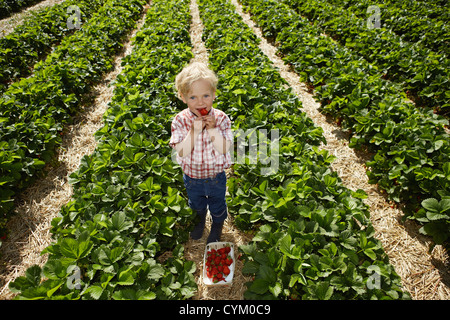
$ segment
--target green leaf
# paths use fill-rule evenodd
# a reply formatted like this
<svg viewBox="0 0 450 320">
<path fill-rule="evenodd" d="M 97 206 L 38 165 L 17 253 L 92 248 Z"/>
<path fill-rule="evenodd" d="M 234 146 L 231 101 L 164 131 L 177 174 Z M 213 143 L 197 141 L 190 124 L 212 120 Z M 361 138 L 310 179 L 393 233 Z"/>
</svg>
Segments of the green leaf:
<svg viewBox="0 0 450 320">
<path fill-rule="evenodd" d="M 247 274 L 256 274 L 259 270 L 260 265 L 258 262 L 254 261 L 247 261 L 244 265 L 242 271 L 242 273 Z"/>
<path fill-rule="evenodd" d="M 120 272 L 119 273 L 117 283 L 117 284 L 122 285 L 131 285 L 133 284 L 135 280 L 136 274 L 133 270 L 128 269 Z"/>
<path fill-rule="evenodd" d="M 97 285 L 93 285 L 86 289 L 87 290 L 83 293 L 90 296 L 94 299 L 96 300 L 100 299 L 101 296 L 103 292 L 103 288 L 102 287 Z"/>
<path fill-rule="evenodd" d="M 60 279 L 66 277 L 67 273 L 67 269 L 66 267 L 62 265 L 61 261 L 53 259 L 48 261 L 47 262 L 43 267 L 42 271 L 43 271 L 44 276 L 50 279 Z"/>
<path fill-rule="evenodd" d="M 444 213 L 450 209 L 450 199 L 443 199 L 439 202 L 438 200 L 433 198 L 430 198 L 423 201 L 422 200 L 422 205 L 427 211 L 426 215 L 428 219 L 432 221 L 439 220 L 443 219 L 446 220 L 450 219 L 450 214 L 448 214 Z"/>
<path fill-rule="evenodd" d="M 153 182 L 153 178 L 152 176 L 148 178 L 147 177 L 146 181 L 138 185 L 138 188 L 143 191 L 145 191 L 151 193 L 157 191 L 161 189 L 161 187 L 160 185 Z"/>
<path fill-rule="evenodd" d="M 233 90 L 232 93 L 236 95 L 243 95 L 247 93 L 247 90 L 243 89 L 235 89 L 237 90 Z"/>
<path fill-rule="evenodd" d="M 111 265 L 120 260 L 124 256 L 126 249 L 125 247 L 121 246 L 115 247 L 111 249 L 104 246 L 97 248 L 93 253 L 93 259 L 97 261 L 101 264 L 105 266 L 107 266 Z"/>
<path fill-rule="evenodd" d="M 160 265 L 157 264 L 150 266 L 147 277 L 150 279 L 154 280 L 158 280 L 164 276 L 165 272 L 164 268 Z"/>
<path fill-rule="evenodd" d="M 376 260 L 376 253 L 371 249 L 365 249 L 364 252 L 367 256 L 373 260 Z"/>
<path fill-rule="evenodd" d="M 433 198 L 430 198 L 422 201 L 422 206 L 427 210 L 433 212 L 439 212 L 439 202 L 438 200 Z"/>
<path fill-rule="evenodd" d="M 156 298 L 156 294 L 154 292 L 141 290 L 136 291 L 136 290 L 129 288 L 131 289 L 125 289 L 114 292 L 112 296 L 113 299 L 118 300 L 153 300 Z"/>
<path fill-rule="evenodd" d="M 118 231 L 123 231 L 127 230 L 133 226 L 133 222 L 129 220 L 124 212 L 120 211 L 113 214 L 111 218 L 111 222 L 113 229 L 117 230 Z"/>
<path fill-rule="evenodd" d="M 59 281 L 59 282 L 55 280 L 50 280 L 45 283 L 52 284 L 52 288 L 48 289 L 47 292 L 47 297 L 51 297 L 64 283 L 64 281 Z"/>
<path fill-rule="evenodd" d="M 25 274 L 25 275 L 27 279 L 30 283 L 31 284 L 35 286 L 39 285 L 39 284 L 41 280 L 41 275 L 42 271 L 41 268 L 37 265 L 35 265 L 29 268 L 28 268 Z"/>
<path fill-rule="evenodd" d="M 282 238 L 280 240 L 280 250 L 285 254 L 290 254 L 291 249 L 291 245 L 292 239 L 290 235 L 288 234 L 287 234 Z"/>
<path fill-rule="evenodd" d="M 280 251 L 287 256 L 293 259 L 298 259 L 300 258 L 300 254 L 301 248 L 297 248 L 292 244 L 292 240 L 291 235 L 287 234 L 282 238 L 280 240 Z"/>
<path fill-rule="evenodd" d="M 9 285 L 9 287 L 12 292 L 19 293 L 27 289 L 39 286 L 39 285 L 41 281 L 41 275 L 42 271 L 40 266 L 36 265 L 34 265 L 29 268 L 25 271 L 25 276 L 21 276 L 15 279 L 15 281 L 11 282 Z"/>
<path fill-rule="evenodd" d="M 432 221 L 434 222 L 427 223 L 421 228 L 419 230 L 420 233 L 427 235 L 432 236 L 435 243 L 439 245 L 443 244 L 449 237 L 450 239 L 450 223 L 446 222 L 436 221 Z"/>
<path fill-rule="evenodd" d="M 272 267 L 267 265 L 261 265 L 260 267 L 259 274 L 261 277 L 263 279 L 269 283 L 273 283 L 275 282 L 277 278 L 276 273 Z"/>
<path fill-rule="evenodd" d="M 269 291 L 276 297 L 278 297 L 282 291 L 282 287 L 281 283 L 277 282 L 272 286 L 269 286 Z"/>
<path fill-rule="evenodd" d="M 315 299 L 324 300 L 328 300 L 332 297 L 334 289 L 332 286 L 330 286 L 329 282 L 322 281 L 314 284 L 307 289 L 312 293 L 312 298 Z"/>
<path fill-rule="evenodd" d="M 448 220 L 450 219 L 450 215 L 446 214 L 441 214 L 434 212 L 427 212 L 426 214 L 427 218 L 431 221 L 442 220 Z"/>
<path fill-rule="evenodd" d="M 277 203 L 279 197 L 277 193 L 271 190 L 267 189 L 265 191 L 266 200 L 267 199 L 273 204 Z"/>
<path fill-rule="evenodd" d="M 160 233 L 166 236 L 172 237 L 173 236 L 173 232 L 172 228 L 175 224 L 176 223 L 176 219 L 175 216 L 171 215 L 165 215 L 161 217 L 160 223 L 160 230 L 159 228 Z"/>
<path fill-rule="evenodd" d="M 250 290 L 253 292 L 261 295 L 265 293 L 269 290 L 269 284 L 266 280 L 262 279 L 257 279 L 253 281 L 249 289 Z"/>
<path fill-rule="evenodd" d="M 82 241 L 80 242 L 75 239 L 71 238 L 65 238 L 61 240 L 59 245 L 59 249 L 62 255 L 69 258 L 76 260 L 83 258 L 89 254 L 93 247 L 93 243 L 90 241 Z"/>
<path fill-rule="evenodd" d="M 302 285 L 306 285 L 306 279 L 304 275 L 299 273 L 295 273 L 290 276 L 290 278 L 289 287 L 293 287 L 297 282 L 301 283 Z"/>
</svg>

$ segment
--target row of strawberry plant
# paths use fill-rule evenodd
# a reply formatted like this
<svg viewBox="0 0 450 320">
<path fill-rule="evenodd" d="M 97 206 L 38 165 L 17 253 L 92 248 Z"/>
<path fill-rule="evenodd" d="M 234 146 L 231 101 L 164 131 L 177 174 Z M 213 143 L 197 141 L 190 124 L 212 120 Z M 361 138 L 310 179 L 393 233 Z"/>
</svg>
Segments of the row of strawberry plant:
<svg viewBox="0 0 450 320">
<path fill-rule="evenodd" d="M 395 1 L 387 1 L 380 3 L 370 0 L 365 0 L 342 1 L 330 0 L 334 5 L 338 5 L 349 11 L 353 12 L 357 16 L 366 19 L 375 13 L 374 9 L 369 9 L 370 6 L 377 6 L 373 8 L 380 11 L 380 23 L 383 27 L 393 31 L 407 41 L 414 42 L 420 42 L 420 44 L 434 51 L 443 53 L 449 56 L 450 52 L 449 44 L 450 38 L 450 32 L 449 15 L 448 10 L 442 10 L 444 5 L 439 2 L 425 4 L 414 1 L 401 2 Z M 439 19 L 440 15 L 447 17 Z"/>
<path fill-rule="evenodd" d="M 81 29 L 63 40 L 46 59 L 36 64 L 34 76 L 13 83 L 0 99 L 0 109 L 2 113 L 0 119 L 0 231 L 6 232 L 4 225 L 14 205 L 14 195 L 22 190 L 43 172 L 42 168 L 52 160 L 56 149 L 61 143 L 61 136 L 64 124 L 69 121 L 72 114 L 78 111 L 83 97 L 93 85 L 101 79 L 102 74 L 111 68 L 115 54 L 121 47 L 121 43 L 129 30 L 134 26 L 143 9 L 144 0 L 109 0 Z"/>
<path fill-rule="evenodd" d="M 200 13 L 204 26 L 203 38 L 210 53 L 210 64 L 218 74 L 221 82 L 218 106 L 233 117 L 234 126 L 242 130 L 250 136 L 261 129 L 279 131 L 279 151 L 272 147 L 270 158 L 279 160 L 279 167 L 268 175 L 262 173 L 267 159 L 261 159 L 255 164 L 235 163 L 233 176 L 229 180 L 229 207 L 239 228 L 254 228 L 256 234 L 250 243 L 239 247 L 243 254 L 244 264 L 243 272 L 255 275 L 254 280 L 247 284 L 246 299 L 336 299 L 407 298 L 408 294 L 401 291 L 399 278 L 390 264 L 379 242 L 375 238 L 368 211 L 362 200 L 364 193 L 360 191 L 353 192 L 345 188 L 335 172 L 330 169 L 329 165 L 333 158 L 325 152 L 318 151 L 317 146 L 324 139 L 321 132 L 305 114 L 300 112 L 301 104 L 266 56 L 258 49 L 258 39 L 237 13 L 234 6 L 226 1 L 199 0 Z M 371 283 L 374 273 L 381 278 L 377 286 Z M 259 144 L 264 144 L 264 138 Z"/>
<path fill-rule="evenodd" d="M 183 184 L 181 169 L 171 161 L 170 134 L 171 119 L 181 108 L 173 88 L 174 77 L 192 57 L 189 30 L 189 0 L 153 0 L 145 18 L 145 22 L 133 40 L 133 51 L 121 62 L 125 70 L 117 77 L 113 98 L 104 117 L 104 126 L 95 135 L 99 143 L 92 155 L 83 157 L 79 169 L 70 176 L 74 191 L 73 200 L 62 208 L 60 217 L 53 219 L 51 230 L 56 241 L 42 252 L 49 253 L 49 260 L 42 268 L 35 266 L 27 270 L 26 276 L 18 278 L 9 286 L 12 290 L 21 292 L 17 299 L 183 299 L 193 296 L 197 288 L 193 273 L 196 267 L 194 261 L 186 261 L 183 257 L 183 243 L 187 241 L 194 216 L 188 206 L 185 195 L 181 192 Z M 160 256 L 168 250 L 172 250 L 172 255 L 166 261 Z"/>
<path fill-rule="evenodd" d="M 406 102 L 397 85 L 380 78 L 376 68 L 348 49 L 337 44 L 328 37 L 321 35 L 321 31 L 286 5 L 269 0 L 258 1 L 243 0 L 264 33 L 277 41 L 280 52 L 285 55 L 283 59 L 291 64 L 302 80 L 315 86 L 315 97 L 320 102 L 323 111 L 338 119 L 342 126 L 353 133 L 349 146 L 356 148 L 366 146 L 375 156 L 365 164 L 370 168 L 367 172 L 370 183 L 378 183 L 379 188 L 386 191 L 390 199 L 401 204 L 407 218 L 415 219 L 425 224 L 420 231 L 433 237 L 435 243 L 441 244 L 450 239 L 450 209 L 448 204 L 450 185 L 450 139 L 444 128 L 449 121 L 433 113 L 420 110 L 410 103 Z"/>
<path fill-rule="evenodd" d="M 386 3 L 396 8 L 407 9 L 411 9 L 413 13 L 418 17 L 428 17 L 432 22 L 436 21 L 441 21 L 448 22 L 450 18 L 450 12 L 442 9 L 448 6 L 448 0 L 419 0 L 421 1 L 409 0 L 400 1 L 396 0 L 387 0 Z M 356 0 L 348 0 L 350 3 Z"/>
<path fill-rule="evenodd" d="M 450 61 L 445 54 L 435 52 L 416 43 L 409 43 L 385 27 L 371 29 L 367 27 L 367 19 L 356 17 L 352 11 L 346 10 L 338 5 L 332 6 L 325 0 L 315 0 L 311 1 L 301 0 L 285 0 L 289 5 L 318 25 L 329 35 L 339 42 L 363 57 L 377 68 L 384 78 L 400 83 L 418 105 L 433 107 L 438 113 L 449 116 L 450 106 Z"/>
<path fill-rule="evenodd" d="M 448 0 L 422 0 L 418 1 L 414 0 L 405 0 L 401 1 L 395 0 L 386 0 L 385 3 L 397 9 L 404 9 L 402 10 L 410 9 L 415 16 L 419 18 L 425 17 L 429 18 L 430 22 L 442 21 L 448 23 L 450 16 L 450 12 L 442 9 L 448 6 Z M 357 0 L 345 0 L 351 4 Z"/>
<path fill-rule="evenodd" d="M 11 33 L 0 39 L 0 93 L 4 92 L 10 84 L 20 78 L 28 75 L 32 72 L 34 64 L 51 51 L 53 45 L 57 44 L 63 37 L 71 33 L 75 30 L 75 21 L 71 21 L 78 15 L 74 10 L 68 10 L 75 5 L 79 13 L 80 19 L 84 24 L 103 4 L 105 0 L 85 1 L 77 1 L 73 0 L 64 2 L 39 11 L 26 19 L 23 24 L 19 26 Z"/>
<path fill-rule="evenodd" d="M 10 15 L 23 9 L 33 5 L 43 0 L 0 0 L 0 19 L 10 16 Z"/>
</svg>

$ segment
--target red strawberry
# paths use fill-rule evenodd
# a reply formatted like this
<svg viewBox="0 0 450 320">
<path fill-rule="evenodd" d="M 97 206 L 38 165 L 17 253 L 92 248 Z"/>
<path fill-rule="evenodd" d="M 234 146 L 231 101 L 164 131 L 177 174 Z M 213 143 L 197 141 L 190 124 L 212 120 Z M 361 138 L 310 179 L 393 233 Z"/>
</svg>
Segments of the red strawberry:
<svg viewBox="0 0 450 320">
<path fill-rule="evenodd" d="M 233 259 L 231 257 L 227 257 L 227 260 L 226 258 L 225 262 L 227 265 L 231 265 L 233 263 Z"/>
<path fill-rule="evenodd" d="M 226 277 L 230 272 L 229 268 L 227 267 L 229 266 L 224 266 L 223 268 L 223 272 Z"/>
<path fill-rule="evenodd" d="M 203 109 L 199 109 L 199 113 L 200 112 L 202 116 L 204 116 L 208 114 L 208 112 L 206 108 L 201 108 Z"/>
</svg>

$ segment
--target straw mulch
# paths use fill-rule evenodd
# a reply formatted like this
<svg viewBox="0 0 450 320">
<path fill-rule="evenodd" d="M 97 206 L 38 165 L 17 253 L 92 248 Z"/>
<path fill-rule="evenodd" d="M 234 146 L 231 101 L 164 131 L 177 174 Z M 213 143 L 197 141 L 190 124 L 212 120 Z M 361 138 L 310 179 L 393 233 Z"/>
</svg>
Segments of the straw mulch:
<svg viewBox="0 0 450 320">
<path fill-rule="evenodd" d="M 376 230 L 376 237 L 382 242 L 384 249 L 396 271 L 400 275 L 404 288 L 411 294 L 412 298 L 417 300 L 450 299 L 450 259 L 448 254 L 442 246 L 436 246 L 430 255 L 428 251 L 432 241 L 418 232 L 419 226 L 411 221 L 401 223 L 402 211 L 387 200 L 385 194 L 374 185 L 369 184 L 364 163 L 371 158 L 369 153 L 362 151 L 357 151 L 348 147 L 349 135 L 319 112 L 320 104 L 314 100 L 313 95 L 309 93 L 306 85 L 300 82 L 298 75 L 292 72 L 277 54 L 277 49 L 265 40 L 259 28 L 255 26 L 249 15 L 243 12 L 241 7 L 236 0 L 231 0 L 238 12 L 261 40 L 260 48 L 269 58 L 287 81 L 303 104 L 303 109 L 316 125 L 323 128 L 327 144 L 320 146 L 338 158 L 330 165 L 338 174 L 346 187 L 352 190 L 363 189 L 368 195 L 366 202 L 370 211 L 372 224 Z"/>
</svg>

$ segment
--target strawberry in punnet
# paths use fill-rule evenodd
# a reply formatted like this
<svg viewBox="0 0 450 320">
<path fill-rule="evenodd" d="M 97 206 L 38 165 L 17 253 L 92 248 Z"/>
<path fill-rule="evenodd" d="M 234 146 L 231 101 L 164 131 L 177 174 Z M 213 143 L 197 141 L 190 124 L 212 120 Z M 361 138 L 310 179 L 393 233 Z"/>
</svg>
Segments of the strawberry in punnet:
<svg viewBox="0 0 450 320">
<path fill-rule="evenodd" d="M 229 266 L 230 265 L 233 263 L 233 259 L 229 256 L 224 260 L 225 262 L 225 264 Z"/>
<path fill-rule="evenodd" d="M 223 274 L 226 276 L 228 276 L 230 272 L 229 267 L 227 266 L 223 266 Z"/>
<path fill-rule="evenodd" d="M 228 255 L 232 249 L 228 246 L 216 250 L 212 249 L 208 251 L 207 250 L 205 263 L 206 271 L 206 276 L 210 279 L 215 283 L 222 281 L 226 282 L 225 278 L 231 273 L 230 268 L 231 264 L 233 263 L 233 259 Z"/>
</svg>

